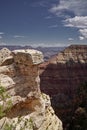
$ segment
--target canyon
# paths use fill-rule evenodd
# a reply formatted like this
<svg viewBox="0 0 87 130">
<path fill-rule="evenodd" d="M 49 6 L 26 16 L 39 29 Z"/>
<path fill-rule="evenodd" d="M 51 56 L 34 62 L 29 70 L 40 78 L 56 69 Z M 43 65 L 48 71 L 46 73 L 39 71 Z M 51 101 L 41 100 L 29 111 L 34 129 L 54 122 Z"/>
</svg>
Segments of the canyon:
<svg viewBox="0 0 87 130">
<path fill-rule="evenodd" d="M 46 61 L 50 58 L 52 58 L 50 57 L 56 54 L 65 48 L 66 47 L 60 47 L 62 46 L 58 47 L 43 47 L 45 46 L 41 47 L 42 46 L 36 47 L 29 46 L 27 45 L 28 46 L 24 45 L 25 46 L 17 45 L 6 45 L 8 46 L 4 45 L 0 45 L 0 50 L 4 48 L 7 48 L 12 51 L 14 50 L 23 49 L 34 49 L 42 52 L 44 56 L 44 60 Z"/>
<path fill-rule="evenodd" d="M 42 92 L 46 92 L 45 93 L 50 95 L 51 99 L 52 105 L 58 117 L 63 121 L 64 127 L 65 127 L 70 124 L 69 123 L 73 115 L 74 111 L 76 108 L 77 107 L 76 104 L 78 102 L 77 95 L 77 91 L 79 86 L 87 81 L 87 45 L 71 45 L 48 60 L 48 61 L 41 64 L 40 67 L 41 88 Z"/>
<path fill-rule="evenodd" d="M 26 113 L 29 112 L 28 115 L 29 121 L 32 122 L 31 120 L 35 117 L 30 117 L 34 111 L 35 109 L 35 114 L 36 112 L 36 107 L 38 110 L 38 111 L 42 110 L 43 106 L 45 106 L 45 110 L 44 108 L 43 111 L 47 113 L 42 114 L 44 115 L 44 119 L 49 118 L 51 119 L 51 123 L 52 123 L 53 120 L 58 121 L 56 125 L 57 127 L 55 128 L 54 129 L 55 124 L 51 124 L 52 125 L 49 127 L 46 125 L 45 129 L 44 126 L 37 129 L 45 130 L 47 126 L 48 130 L 56 130 L 56 128 L 58 128 L 58 130 L 64 129 L 65 130 L 76 130 L 74 129 L 82 130 L 86 130 L 87 128 L 86 124 L 87 120 L 87 89 L 87 45 L 72 45 L 70 46 L 65 48 L 57 52 L 57 48 L 54 52 L 52 57 L 48 56 L 47 52 L 47 48 L 45 48 L 44 54 L 46 55 L 47 54 L 47 57 L 45 61 L 41 60 L 41 62 L 37 64 L 38 56 L 38 50 L 35 57 L 31 57 L 34 56 L 24 48 L 25 52 L 19 51 L 9 51 L 7 48 L 2 49 L 0 55 L 0 78 L 3 82 L 2 81 L 2 86 L 5 86 L 5 82 L 7 85 L 7 79 L 8 76 L 11 77 L 11 84 L 13 80 L 15 84 L 16 85 L 13 85 L 11 93 L 13 93 L 12 97 L 14 100 L 14 102 L 11 101 L 13 105 L 12 110 L 13 114 L 11 118 L 12 118 L 13 123 L 15 118 L 19 119 L 21 113 L 25 113 L 22 116 L 23 121 L 26 122 Z M 37 121 L 36 116 L 33 122 L 34 126 L 37 126 L 36 119 Z M 18 95 L 17 100 L 14 98 L 16 93 Z M 11 121 L 9 120 L 8 119 L 9 116 L 4 119 L 8 121 L 7 122 Z M 32 55 L 29 57 L 27 57 L 27 53 L 28 54 Z M 9 94 L 10 89 L 9 87 L 7 93 Z M 17 91 L 14 91 L 14 86 L 18 89 L 15 89 Z M 29 100 L 29 103 L 28 100 L 27 100 L 25 94 Z M 39 47 L 38 49 L 44 49 Z M 2 75 L 6 75 L 7 77 L 5 77 Z M 22 89 L 19 89 L 20 85 Z M 17 102 L 20 105 L 16 105 Z M 50 117 L 49 117 L 50 111 L 51 113 Z M 53 119 L 52 112 L 54 116 L 54 118 Z M 62 127 L 62 121 L 63 123 L 63 129 Z M 18 55 L 19 52 L 22 54 Z M 48 119 L 45 121 L 49 122 Z M 52 47 L 50 49 L 53 51 Z M 39 110 L 37 107 L 39 105 Z M 41 55 L 42 59 L 44 58 Z M 40 116 L 39 117 L 37 116 L 40 120 Z M 42 123 L 43 125 L 43 121 L 41 121 Z M 35 116 L 38 115 L 37 113 Z M 43 117 L 43 116 L 41 116 L 42 119 Z M 22 86 L 25 85 L 25 87 Z M 13 116 L 16 115 L 16 117 Z M 50 101 L 51 98 L 51 103 Z M 21 125 L 21 120 L 20 123 Z"/>
</svg>

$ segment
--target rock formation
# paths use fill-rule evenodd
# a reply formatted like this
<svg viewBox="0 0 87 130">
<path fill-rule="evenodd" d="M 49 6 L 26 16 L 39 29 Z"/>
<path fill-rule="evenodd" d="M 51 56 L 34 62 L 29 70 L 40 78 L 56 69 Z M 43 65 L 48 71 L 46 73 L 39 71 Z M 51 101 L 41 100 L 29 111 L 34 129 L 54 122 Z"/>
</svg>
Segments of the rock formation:
<svg viewBox="0 0 87 130">
<path fill-rule="evenodd" d="M 75 45 L 71 46 L 67 48 L 63 51 L 59 53 L 50 59 L 49 60 L 49 61 L 44 63 L 40 65 L 41 73 L 41 89 L 46 92 L 48 91 L 48 94 L 53 95 L 57 94 L 64 90 L 65 92 L 65 89 L 68 93 L 69 88 L 73 89 L 77 87 L 76 86 L 82 82 L 85 82 L 83 81 L 87 80 L 87 70 L 86 72 L 87 68 L 87 48 L 86 44 L 85 46 L 80 46 Z M 47 85 L 49 87 L 46 87 L 46 83 Z M 53 91 L 54 90 L 56 91 Z"/>
<path fill-rule="evenodd" d="M 6 61 L 7 58 L 7 60 L 10 59 L 9 62 L 7 62 L 5 63 L 10 64 L 12 60 L 11 57 L 11 51 L 9 49 L 5 48 L 4 48 L 0 50 L 0 65 L 2 65 L 3 64 L 4 66 L 4 61 Z"/>
<path fill-rule="evenodd" d="M 86 80 L 87 82 L 87 45 L 72 45 L 66 48 L 62 51 L 50 59 L 49 60 L 49 61 L 44 63 L 40 65 L 41 73 L 40 78 L 41 76 L 41 90 L 47 94 L 49 94 L 52 98 L 52 104 L 56 112 L 56 113 L 64 122 L 65 123 L 70 121 L 70 116 L 72 116 L 72 112 L 74 108 L 74 103 L 76 100 L 76 95 L 77 89 L 80 84 L 85 82 Z"/>
<path fill-rule="evenodd" d="M 40 88 L 40 80 L 39 75 L 38 66 L 42 61 L 43 63 L 43 56 L 41 52 L 35 50 L 31 50 L 27 49 L 29 50 L 16 50 L 12 52 L 12 58 L 11 56 L 8 60 L 6 59 L 3 65 L 3 61 L 2 64 L 3 66 L 0 67 L 0 129 L 3 130 L 8 130 L 6 129 L 15 130 L 62 130 L 62 124 L 55 114 L 51 106 L 50 100 L 49 96 L 45 95 L 46 94 L 41 93 Z M 11 64 L 7 65 L 10 60 L 12 61 Z"/>
</svg>

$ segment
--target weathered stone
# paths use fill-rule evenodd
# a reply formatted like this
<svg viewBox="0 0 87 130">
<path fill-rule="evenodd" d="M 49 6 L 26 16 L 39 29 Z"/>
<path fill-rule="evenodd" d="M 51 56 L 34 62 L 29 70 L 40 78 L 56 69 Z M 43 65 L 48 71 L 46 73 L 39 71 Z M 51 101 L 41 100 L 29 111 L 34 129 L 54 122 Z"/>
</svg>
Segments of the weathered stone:
<svg viewBox="0 0 87 130">
<path fill-rule="evenodd" d="M 11 51 L 9 49 L 5 48 L 4 48 L 0 50 L 0 65 L 2 65 L 6 58 L 10 56 L 11 56 Z M 7 65 L 7 64 L 6 63 L 6 65 Z"/>
<path fill-rule="evenodd" d="M 55 110 L 57 115 L 61 118 L 64 123 L 67 122 L 66 124 L 70 122 L 69 121 L 68 119 L 72 118 L 70 117 L 72 116 L 71 111 L 73 111 L 73 107 L 75 103 L 77 95 L 78 87 L 87 80 L 87 45 L 71 45 L 60 52 L 56 55 L 49 59 L 49 61 L 44 63 L 40 65 L 41 73 L 40 77 L 41 79 L 41 91 L 51 96 L 52 98 L 52 104 Z"/>
<path fill-rule="evenodd" d="M 43 56 L 41 52 L 34 50 L 16 50 L 12 52 L 13 60 L 14 61 L 11 65 L 3 66 L 0 67 L 0 84 L 6 90 L 2 89 L 0 89 L 4 91 L 3 95 L 0 95 L 0 105 L 2 105 L 4 114 L 4 113 L 6 114 L 1 117 L 0 115 L 1 120 L 0 121 L 0 129 L 3 130 L 8 126 L 9 127 L 13 130 L 22 130 L 20 129 L 29 130 L 62 130 L 62 124 L 60 120 L 58 119 L 53 110 L 51 107 L 50 99 L 49 96 L 46 95 L 41 93 L 40 89 L 40 85 L 39 70 L 38 66 L 42 61 L 43 63 Z"/>
<path fill-rule="evenodd" d="M 25 65 L 37 65 L 43 62 L 43 56 L 41 52 L 36 50 L 32 50 L 34 49 L 30 50 L 32 49 L 28 49 L 24 50 L 16 50 L 12 52 L 14 59 L 17 64 L 19 64 L 19 67 L 21 63 Z"/>
<path fill-rule="evenodd" d="M 13 57 L 12 56 L 8 56 L 10 57 L 6 57 L 5 60 L 4 58 L 2 63 L 1 66 L 9 65 L 13 63 L 14 61 Z"/>
<path fill-rule="evenodd" d="M 79 63 L 77 62 L 82 63 L 87 63 L 87 46 L 85 45 L 72 45 L 66 48 L 65 49 L 64 51 L 60 52 L 57 56 L 56 61 L 57 59 L 57 63 L 62 63 L 66 64 L 68 62 L 72 61 L 74 63 Z"/>
</svg>

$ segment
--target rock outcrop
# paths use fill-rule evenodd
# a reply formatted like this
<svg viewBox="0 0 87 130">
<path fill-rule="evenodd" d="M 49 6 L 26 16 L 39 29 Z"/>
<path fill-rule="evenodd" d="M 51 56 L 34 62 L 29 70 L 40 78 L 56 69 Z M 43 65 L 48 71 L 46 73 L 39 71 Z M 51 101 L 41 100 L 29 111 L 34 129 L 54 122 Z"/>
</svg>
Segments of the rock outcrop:
<svg viewBox="0 0 87 130">
<path fill-rule="evenodd" d="M 73 89 L 81 83 L 87 80 L 87 47 L 86 45 L 84 46 L 73 45 L 67 48 L 63 51 L 59 53 L 50 59 L 49 60 L 49 61 L 44 63 L 40 65 L 41 73 L 41 89 L 45 92 L 51 95 L 54 95 L 59 93 L 63 91 L 67 92 L 65 93 L 70 93 L 67 91 L 70 91 L 70 88 Z M 46 87 L 46 83 L 47 85 L 49 87 Z"/>
<path fill-rule="evenodd" d="M 7 129 L 16 130 L 62 130 L 62 124 L 55 114 L 51 106 L 50 100 L 49 96 L 45 95 L 46 94 L 41 93 L 40 88 L 40 80 L 39 76 L 38 65 L 43 62 L 43 56 L 41 52 L 35 50 L 31 50 L 27 49 L 29 50 L 16 50 L 12 52 L 12 57 L 10 57 L 7 61 L 7 58 L 4 62 L 4 66 L 1 66 L 0 69 L 0 129 L 3 130 Z M 7 64 L 11 59 L 12 63 L 12 64 L 7 65 Z"/>
<path fill-rule="evenodd" d="M 58 54 L 57 57 L 57 63 L 61 63 L 68 64 L 66 63 L 70 64 L 70 62 L 72 66 L 73 63 L 81 63 L 81 64 L 85 63 L 83 64 L 87 63 L 87 46 L 85 45 L 72 45 L 70 46 L 63 51 Z"/>
<path fill-rule="evenodd" d="M 70 45 L 72 46 L 68 47 L 61 52 L 56 55 L 50 59 L 49 60 L 49 61 L 44 63 L 40 65 L 41 73 L 40 78 L 41 76 L 41 90 L 46 93 L 50 95 L 52 98 L 52 103 L 57 115 L 63 120 L 66 125 L 70 120 L 70 116 L 72 116 L 72 112 L 74 108 L 74 104 L 76 100 L 76 95 L 77 89 L 80 84 L 85 82 L 86 80 L 87 82 L 87 45 Z"/>
<path fill-rule="evenodd" d="M 4 65 L 4 62 L 7 60 L 8 61 L 8 59 L 10 59 L 9 62 L 7 62 L 5 63 L 10 64 L 12 63 L 11 55 L 11 51 L 9 49 L 5 48 L 4 48 L 0 50 L 0 65 Z"/>
</svg>

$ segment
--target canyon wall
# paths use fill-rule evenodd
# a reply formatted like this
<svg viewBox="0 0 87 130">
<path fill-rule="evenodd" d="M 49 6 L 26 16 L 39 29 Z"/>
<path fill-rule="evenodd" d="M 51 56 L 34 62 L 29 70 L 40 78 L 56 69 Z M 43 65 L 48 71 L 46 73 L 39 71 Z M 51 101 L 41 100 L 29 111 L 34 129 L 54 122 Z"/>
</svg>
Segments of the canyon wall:
<svg viewBox="0 0 87 130">
<path fill-rule="evenodd" d="M 9 57 L 10 58 L 7 57 L 6 56 L 4 60 L 2 60 L 0 68 L 0 129 L 3 130 L 7 129 L 16 130 L 62 130 L 62 123 L 59 119 L 55 114 L 53 109 L 52 109 L 50 101 L 50 97 L 45 94 L 41 92 L 40 87 L 39 69 L 38 67 L 43 61 L 43 56 L 41 52 L 34 50 L 26 49 L 28 50 L 17 50 L 13 51 Z"/>
<path fill-rule="evenodd" d="M 42 64 L 40 66 L 41 72 L 40 70 L 41 84 L 41 90 L 46 93 L 50 95 L 51 97 L 52 104 L 55 110 L 57 115 L 64 121 L 64 123 L 68 122 L 70 120 L 70 116 L 72 116 L 72 112 L 74 108 L 74 104 L 76 101 L 76 95 L 78 87 L 79 86 L 86 81 L 87 81 L 87 46 L 85 45 L 72 45 L 66 48 L 62 51 L 50 59 L 49 60 L 49 61 Z"/>
</svg>

